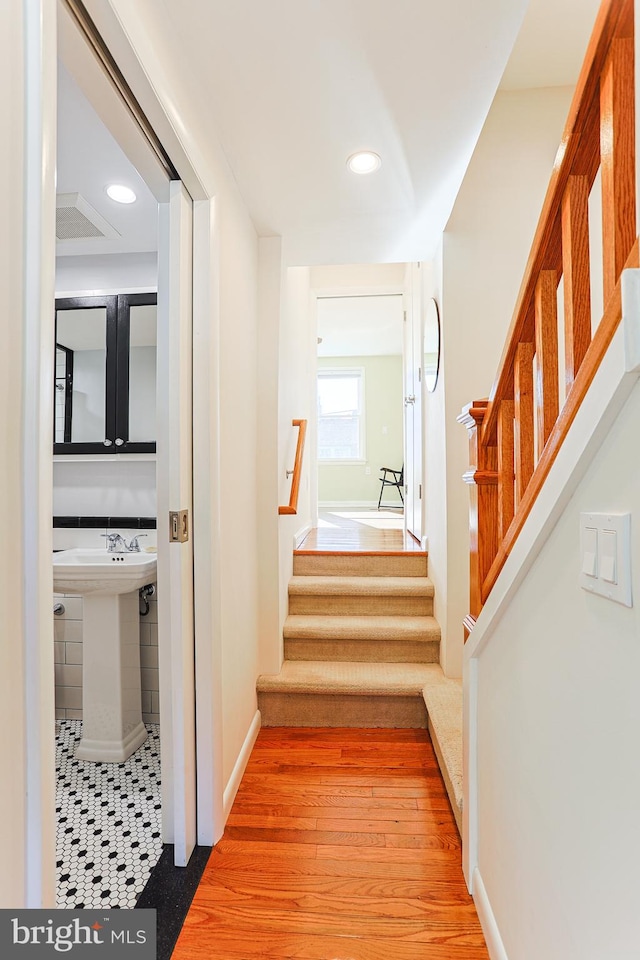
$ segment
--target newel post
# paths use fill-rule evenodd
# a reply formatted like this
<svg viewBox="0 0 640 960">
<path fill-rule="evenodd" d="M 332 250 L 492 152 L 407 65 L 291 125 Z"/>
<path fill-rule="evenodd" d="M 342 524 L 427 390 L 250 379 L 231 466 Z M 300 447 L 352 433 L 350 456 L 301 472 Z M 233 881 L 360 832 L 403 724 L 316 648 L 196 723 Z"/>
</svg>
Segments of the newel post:
<svg viewBox="0 0 640 960">
<path fill-rule="evenodd" d="M 470 402 L 456 419 L 468 430 L 470 466 L 462 478 L 470 487 L 470 507 L 469 514 L 470 536 L 470 610 L 464 621 L 465 641 L 473 628 L 483 605 L 482 587 L 498 549 L 498 447 L 481 444 L 479 433 L 488 405 L 488 399 Z"/>
</svg>

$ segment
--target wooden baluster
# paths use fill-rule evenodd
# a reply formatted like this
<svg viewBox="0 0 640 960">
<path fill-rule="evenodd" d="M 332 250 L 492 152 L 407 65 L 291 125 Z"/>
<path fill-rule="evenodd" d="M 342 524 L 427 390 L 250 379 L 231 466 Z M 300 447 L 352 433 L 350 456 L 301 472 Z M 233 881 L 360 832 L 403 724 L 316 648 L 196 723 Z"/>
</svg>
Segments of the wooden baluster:
<svg viewBox="0 0 640 960">
<path fill-rule="evenodd" d="M 534 470 L 534 414 L 533 391 L 533 362 L 534 348 L 531 342 L 518 343 L 514 369 L 515 463 L 516 493 L 516 504 L 520 503 Z"/>
<path fill-rule="evenodd" d="M 514 516 L 514 417 L 515 405 L 512 399 L 500 401 L 498 421 L 498 445 L 497 449 L 498 463 L 498 535 L 501 543 Z"/>
<path fill-rule="evenodd" d="M 557 319 L 557 274 L 555 270 L 542 270 L 537 281 L 535 295 L 535 326 L 537 373 L 536 382 L 537 440 L 538 444 L 537 459 L 539 459 L 545 444 L 557 420 L 559 411 L 558 386 L 558 342 Z"/>
<path fill-rule="evenodd" d="M 488 401 L 480 400 L 467 405 L 456 420 L 467 427 L 469 439 L 470 468 L 462 477 L 470 487 L 470 614 L 464 619 L 465 640 L 473 627 L 484 603 L 483 588 L 484 582 L 498 549 L 498 491 L 497 448 L 482 446 L 479 436 Z"/>
<path fill-rule="evenodd" d="M 629 37 L 614 40 L 601 75 L 600 92 L 600 137 L 602 185 L 603 260 L 604 275 L 603 280 L 605 310 L 635 239 L 636 234 L 634 68 L 634 39 Z"/>
<path fill-rule="evenodd" d="M 591 308 L 590 277 L 589 228 L 588 202 L 589 198 L 589 180 L 583 176 L 570 176 L 562 203 L 562 241 L 564 288 L 565 377 L 566 390 L 568 394 L 591 340 Z"/>
</svg>

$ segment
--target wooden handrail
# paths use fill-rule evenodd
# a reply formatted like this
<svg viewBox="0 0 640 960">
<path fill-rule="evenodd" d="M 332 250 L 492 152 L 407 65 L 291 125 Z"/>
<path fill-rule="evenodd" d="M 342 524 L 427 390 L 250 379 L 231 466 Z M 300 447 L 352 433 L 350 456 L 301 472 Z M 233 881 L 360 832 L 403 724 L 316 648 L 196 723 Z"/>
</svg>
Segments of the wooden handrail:
<svg viewBox="0 0 640 960">
<path fill-rule="evenodd" d="M 471 604 L 464 631 L 468 634 L 499 574 L 545 480 L 621 319 L 620 275 L 624 267 L 637 267 L 634 51 L 633 0 L 603 0 L 580 75 L 526 268 L 499 368 L 489 399 L 468 405 L 457 419 L 469 429 L 471 468 L 464 478 L 471 486 Z M 592 338 L 589 241 L 589 197 L 599 169 L 602 182 L 602 227 L 604 314 Z M 561 277 L 564 281 L 564 398 L 559 397 L 557 292 Z"/>
<path fill-rule="evenodd" d="M 280 515 L 295 515 L 297 511 L 304 448 L 307 426 L 307 419 L 294 419 L 291 424 L 299 429 L 293 473 L 289 504 L 288 506 L 279 506 L 278 511 Z"/>
</svg>

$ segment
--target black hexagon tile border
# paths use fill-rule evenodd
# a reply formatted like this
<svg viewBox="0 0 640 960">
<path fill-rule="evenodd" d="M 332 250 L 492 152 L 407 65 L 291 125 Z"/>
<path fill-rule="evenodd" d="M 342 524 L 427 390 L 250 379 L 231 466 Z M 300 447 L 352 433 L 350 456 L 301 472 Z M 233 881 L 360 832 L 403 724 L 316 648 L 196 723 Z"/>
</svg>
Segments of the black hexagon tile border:
<svg viewBox="0 0 640 960">
<path fill-rule="evenodd" d="M 78 760 L 73 756 L 81 737 L 82 721 L 62 720 L 57 722 L 56 750 L 57 882 L 57 907 L 62 908 L 133 908 L 161 854 L 160 739 L 159 724 L 147 724 L 148 739 L 125 763 L 96 763 Z"/>
</svg>

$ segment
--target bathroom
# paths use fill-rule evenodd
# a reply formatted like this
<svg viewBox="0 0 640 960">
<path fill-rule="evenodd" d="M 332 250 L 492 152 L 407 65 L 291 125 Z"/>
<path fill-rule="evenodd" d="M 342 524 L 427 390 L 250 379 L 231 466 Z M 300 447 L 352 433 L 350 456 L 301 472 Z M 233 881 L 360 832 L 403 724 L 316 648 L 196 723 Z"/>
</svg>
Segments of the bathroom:
<svg viewBox="0 0 640 960">
<path fill-rule="evenodd" d="M 64 66 L 59 63 L 59 88 L 56 277 L 56 352 L 53 481 L 53 551 L 79 548 L 154 559 L 157 548 L 156 445 L 156 322 L 158 202 Z M 124 761 L 81 760 L 76 757 L 88 704 L 82 701 L 87 598 L 66 588 L 53 597 L 56 733 L 57 897 L 58 907 L 133 907 L 162 851 L 160 748 L 160 690 L 158 656 L 158 599 L 154 584 L 145 585 L 138 598 L 139 623 L 135 623 L 145 741 Z M 126 186 L 136 194 L 132 203 L 113 200 L 105 191 L 110 184 Z"/>
</svg>

